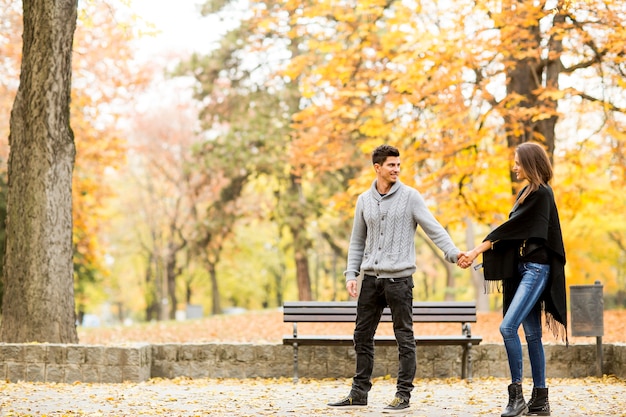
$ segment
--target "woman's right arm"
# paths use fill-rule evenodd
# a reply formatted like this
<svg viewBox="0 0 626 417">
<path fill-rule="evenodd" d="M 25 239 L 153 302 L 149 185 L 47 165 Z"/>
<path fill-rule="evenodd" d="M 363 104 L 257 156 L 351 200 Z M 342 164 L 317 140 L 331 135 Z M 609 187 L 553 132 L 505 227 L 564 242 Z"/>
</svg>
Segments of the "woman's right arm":
<svg viewBox="0 0 626 417">
<path fill-rule="evenodd" d="M 488 240 L 484 241 L 473 249 L 467 252 L 465 257 L 459 258 L 458 265 L 462 268 L 466 268 L 470 266 L 476 258 L 476 257 L 484 252 L 493 248 L 493 242 Z"/>
</svg>

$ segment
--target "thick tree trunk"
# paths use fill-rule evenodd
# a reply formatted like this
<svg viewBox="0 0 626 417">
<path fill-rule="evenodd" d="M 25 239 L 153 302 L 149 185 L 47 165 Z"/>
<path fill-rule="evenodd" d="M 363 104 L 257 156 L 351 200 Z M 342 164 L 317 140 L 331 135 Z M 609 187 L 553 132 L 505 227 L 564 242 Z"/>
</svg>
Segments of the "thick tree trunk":
<svg viewBox="0 0 626 417">
<path fill-rule="evenodd" d="M 503 37 L 514 39 L 516 47 L 510 51 L 504 62 L 507 79 L 506 84 L 507 97 L 512 99 L 512 104 L 506 104 L 504 114 L 507 145 L 511 152 L 520 144 L 532 140 L 534 128 L 530 109 L 536 106 L 537 98 L 534 91 L 541 86 L 540 67 L 540 30 L 538 25 L 529 25 L 529 21 L 534 23 L 535 16 L 530 15 L 535 7 L 522 8 L 522 0 L 511 0 L 503 4 L 503 8 L 509 10 L 511 21 L 501 31 Z M 513 163 L 511 163 L 510 177 L 512 185 L 512 194 L 516 195 L 520 184 L 515 174 L 512 170 Z"/>
<path fill-rule="evenodd" d="M 516 103 L 505 115 L 508 147 L 513 150 L 520 144 L 531 140 L 544 144 L 551 158 L 555 147 L 555 128 L 558 120 L 557 111 L 557 101 L 549 98 L 541 98 L 537 95 L 541 88 L 558 90 L 558 78 L 562 68 L 560 57 L 562 50 L 562 41 L 559 33 L 555 34 L 549 39 L 547 47 L 547 59 L 542 57 L 542 37 L 539 20 L 543 15 L 538 6 L 526 7 L 522 0 L 512 0 L 510 5 L 513 15 L 521 10 L 527 10 L 508 30 L 510 36 L 515 36 L 517 48 L 505 61 L 507 77 L 507 97 L 513 97 Z M 516 195 L 518 188 L 516 176 L 511 170 L 510 174 L 513 185 L 512 193 Z M 565 16 L 558 12 L 553 19 L 556 25 L 564 22 Z M 529 111 L 536 108 L 542 117 L 537 117 L 537 111 Z M 534 11 L 534 16 L 525 16 Z"/>
<path fill-rule="evenodd" d="M 72 45 L 77 15 L 77 0 L 23 0 L 24 18 L 23 53 L 20 82 L 10 119 L 10 153 L 8 166 L 7 241 L 3 279 L 5 289 L 0 337 L 3 342 L 20 343 L 29 342 L 78 343 L 73 286 L 72 209 L 72 176 L 75 154 L 74 140 L 69 121 Z"/>
<path fill-rule="evenodd" d="M 559 34 L 555 34 L 549 39 L 548 50 L 548 54 L 549 58 L 544 66 L 545 80 L 546 87 L 552 89 L 559 89 L 558 79 L 563 67 L 560 57 L 563 51 L 562 39 Z M 556 114 L 557 110 L 557 100 L 544 100 L 544 105 L 547 111 L 553 113 L 554 115 L 538 122 L 537 130 L 543 138 L 550 158 L 553 159 L 553 155 L 555 147 L 555 139 L 556 135 L 555 131 L 558 118 Z M 565 15 L 561 13 L 557 13 L 554 18 L 554 25 L 560 25 L 564 23 L 565 19 Z"/>
</svg>

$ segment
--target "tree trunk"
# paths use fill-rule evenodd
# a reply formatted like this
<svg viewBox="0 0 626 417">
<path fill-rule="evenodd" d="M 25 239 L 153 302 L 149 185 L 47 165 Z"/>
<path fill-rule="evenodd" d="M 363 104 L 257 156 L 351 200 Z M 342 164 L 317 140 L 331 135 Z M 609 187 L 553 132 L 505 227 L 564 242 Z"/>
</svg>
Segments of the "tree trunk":
<svg viewBox="0 0 626 417">
<path fill-rule="evenodd" d="M 177 297 L 176 292 L 176 279 L 177 275 L 176 260 L 176 253 L 169 253 L 167 257 L 166 264 L 167 295 L 169 302 L 169 313 L 168 315 L 169 319 L 174 320 L 176 317 L 176 312 L 178 305 Z"/>
<path fill-rule="evenodd" d="M 309 270 L 308 254 L 308 250 L 311 246 L 311 242 L 307 236 L 306 219 L 306 203 L 303 196 L 300 178 L 294 175 L 290 175 L 290 188 L 292 207 L 293 211 L 290 214 L 289 228 L 293 238 L 293 244 L 299 300 L 304 301 L 312 300 L 311 282 Z"/>
<path fill-rule="evenodd" d="M 506 62 L 507 86 L 507 96 L 520 101 L 505 115 L 507 142 L 509 149 L 513 150 L 520 144 L 532 140 L 544 144 L 551 159 L 555 146 L 555 128 L 558 120 L 557 111 L 557 101 L 549 98 L 542 99 L 537 96 L 537 91 L 542 87 L 558 90 L 558 78 L 562 68 L 560 57 L 563 48 L 560 34 L 555 34 L 550 38 L 548 48 L 548 59 L 544 60 L 541 55 L 542 47 L 541 32 L 538 20 L 541 15 L 522 19 L 507 30 L 514 32 L 517 47 Z M 516 175 L 511 170 L 510 175 L 513 186 L 512 193 L 516 195 L 519 187 Z M 511 5 L 512 10 L 523 10 L 522 0 L 512 0 Z M 555 24 L 560 24 L 565 20 L 565 16 L 558 12 L 554 18 Z M 527 109 L 539 109 L 542 115 L 550 115 L 536 120 L 534 113 Z M 535 24 L 529 24 L 533 19 L 537 19 Z"/>
<path fill-rule="evenodd" d="M 274 285 L 276 293 L 276 297 L 275 301 L 277 306 L 282 306 L 284 298 L 283 289 L 283 280 L 285 273 L 286 267 L 282 258 L 279 258 L 279 265 L 278 269 L 271 268 L 271 274 L 274 280 Z"/>
<path fill-rule="evenodd" d="M 529 109 L 537 105 L 537 98 L 533 92 L 540 87 L 541 80 L 540 71 L 540 30 L 538 25 L 529 25 L 535 17 L 527 15 L 532 8 L 523 9 L 522 0 L 511 0 L 507 6 L 511 14 L 516 16 L 507 27 L 503 28 L 503 36 L 516 39 L 516 47 L 505 60 L 505 70 L 507 78 L 506 87 L 507 97 L 514 97 L 516 102 L 508 108 L 504 115 L 506 135 L 508 148 L 512 151 L 520 144 L 533 139 L 534 124 Z M 510 177 L 512 185 L 512 192 L 515 196 L 520 183 L 511 168 Z M 525 12 L 518 15 L 518 10 L 525 10 Z"/>
<path fill-rule="evenodd" d="M 307 254 L 305 250 L 301 247 L 296 246 L 294 249 L 296 250 L 295 256 L 296 270 L 296 276 L 298 287 L 299 300 L 304 301 L 308 301 L 312 300 L 312 295 L 310 279 L 308 260 Z"/>
<path fill-rule="evenodd" d="M 144 278 L 145 286 L 144 296 L 146 303 L 146 308 L 145 312 L 147 321 L 158 320 L 159 318 L 159 300 L 156 279 L 153 275 L 153 254 L 149 252 L 148 260 L 146 265 Z"/>
<path fill-rule="evenodd" d="M 563 51 L 562 39 L 557 33 L 551 36 L 548 47 L 548 53 L 549 57 L 544 69 L 546 87 L 552 89 L 559 89 L 558 81 L 559 75 L 563 71 L 563 66 L 560 57 Z M 555 130 L 558 119 L 557 112 L 557 100 L 544 100 L 543 104 L 548 112 L 555 115 L 539 121 L 537 126 L 537 130 L 544 139 L 545 145 L 552 162 L 555 145 Z M 554 16 L 554 25 L 562 25 L 565 20 L 565 15 L 559 12 Z"/>
<path fill-rule="evenodd" d="M 176 243 L 172 241 L 167 244 L 167 252 L 165 258 L 165 265 L 167 285 L 167 296 L 169 300 L 169 318 L 173 321 L 176 317 L 176 313 L 178 306 L 178 300 L 176 292 L 177 287 L 176 284 L 177 277 L 181 274 L 181 269 L 178 265 L 177 255 L 186 245 L 186 241 L 183 240 L 182 242 Z M 175 233 L 176 228 L 172 224 L 170 229 L 171 233 L 170 237 L 172 240 Z"/>
<path fill-rule="evenodd" d="M 6 229 L 7 241 L 3 279 L 5 289 L 0 337 L 3 342 L 14 343 L 38 342 L 61 343 L 78 343 L 73 285 L 72 208 L 72 176 L 75 154 L 75 146 L 69 118 L 72 46 L 77 16 L 77 0 L 23 0 L 24 22 L 22 61 L 20 83 L 12 111 L 10 123 L 8 176 L 9 180 Z"/>
<path fill-rule="evenodd" d="M 212 292 L 212 314 L 214 315 L 221 314 L 222 310 L 221 308 L 220 295 L 217 277 L 216 268 L 216 263 L 209 263 L 208 266 L 211 284 Z"/>
</svg>

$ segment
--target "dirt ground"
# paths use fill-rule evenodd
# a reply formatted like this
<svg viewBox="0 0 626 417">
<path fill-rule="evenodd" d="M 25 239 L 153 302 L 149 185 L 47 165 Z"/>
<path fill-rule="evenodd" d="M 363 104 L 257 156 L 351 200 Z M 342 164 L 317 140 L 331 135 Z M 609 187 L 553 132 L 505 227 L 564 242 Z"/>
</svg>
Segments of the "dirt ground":
<svg viewBox="0 0 626 417">
<path fill-rule="evenodd" d="M 213 316 L 194 320 L 149 323 L 129 326 L 116 326 L 92 328 L 79 328 L 79 340 L 81 344 L 101 344 L 108 345 L 134 342 L 167 343 L 235 342 L 248 343 L 281 343 L 283 335 L 292 333 L 292 323 L 283 323 L 281 310 L 248 311 L 242 314 Z M 502 312 L 478 313 L 477 323 L 472 324 L 472 334 L 483 336 L 483 343 L 502 343 L 499 327 Z M 626 310 L 606 310 L 604 314 L 604 332 L 602 343 L 626 343 L 626 333 L 623 328 L 626 321 Z M 297 326 L 301 334 L 352 334 L 353 323 L 334 323 L 330 324 L 302 323 Z M 461 332 L 460 324 L 431 324 L 419 323 L 414 325 L 416 334 L 457 334 Z M 596 343 L 596 337 L 572 337 L 570 329 L 569 340 L 571 344 L 585 344 Z M 390 323 L 381 323 L 377 334 L 393 334 Z M 546 330 L 544 334 L 544 343 L 561 343 Z"/>
</svg>

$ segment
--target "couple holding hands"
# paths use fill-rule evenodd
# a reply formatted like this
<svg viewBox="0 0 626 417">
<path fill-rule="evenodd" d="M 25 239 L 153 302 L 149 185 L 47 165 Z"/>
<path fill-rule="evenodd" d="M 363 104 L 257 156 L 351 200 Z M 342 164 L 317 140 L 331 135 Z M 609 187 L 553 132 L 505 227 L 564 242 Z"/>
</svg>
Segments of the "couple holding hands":
<svg viewBox="0 0 626 417">
<path fill-rule="evenodd" d="M 516 147 L 513 170 L 518 180 L 528 182 L 519 193 L 506 221 L 486 236 L 482 243 L 471 250 L 463 252 L 456 247 L 446 231 L 429 211 L 420 193 L 399 181 L 400 155 L 397 148 L 387 145 L 378 146 L 371 155 L 376 177 L 369 189 L 358 197 L 356 206 L 345 274 L 347 291 L 351 297 L 358 297 L 354 339 L 356 370 L 349 395 L 337 402 L 329 403 L 329 407 L 350 408 L 366 406 L 374 363 L 374 337 L 383 309 L 388 306 L 391 310 L 395 337 L 398 345 L 399 365 L 395 398 L 382 410 L 385 414 L 406 412 L 409 407 L 416 369 L 416 349 L 412 324 L 413 274 L 416 269 L 414 238 L 416 227 L 420 226 L 437 247 L 442 251 L 446 260 L 467 269 L 481 253 L 486 289 L 502 291 L 504 315 L 500 328 L 508 358 L 511 380 L 508 390 L 509 399 L 501 417 L 512 417 L 526 415 L 550 416 L 545 370 L 545 359 L 542 338 L 542 312 L 546 313 L 545 322 L 555 335 L 567 341 L 566 325 L 565 254 L 557 208 L 549 182 L 554 174 L 547 152 L 539 144 L 527 142 Z M 533 385 L 531 397 L 526 403 L 522 390 L 522 347 L 518 332 L 520 324 L 524 329 L 530 360 Z M 361 290 L 357 292 L 357 277 L 362 273 Z"/>
</svg>

